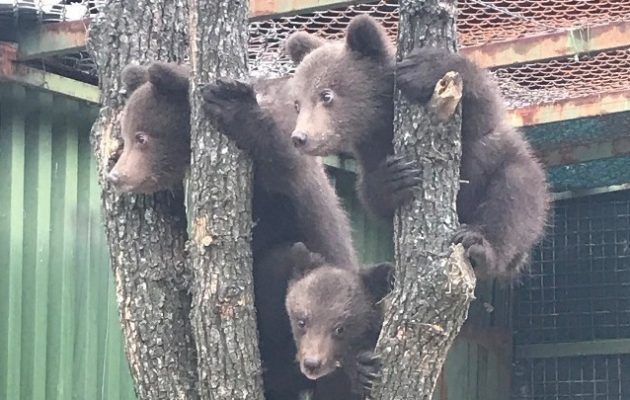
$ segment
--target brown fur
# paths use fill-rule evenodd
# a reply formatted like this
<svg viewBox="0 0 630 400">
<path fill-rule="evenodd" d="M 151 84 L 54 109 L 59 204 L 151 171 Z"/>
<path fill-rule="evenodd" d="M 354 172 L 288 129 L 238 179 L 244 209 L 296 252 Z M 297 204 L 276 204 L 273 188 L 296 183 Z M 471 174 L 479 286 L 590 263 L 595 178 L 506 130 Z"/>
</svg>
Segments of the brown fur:
<svg viewBox="0 0 630 400">
<path fill-rule="evenodd" d="M 283 306 L 288 280 L 287 271 L 308 259 L 306 251 L 286 250 L 291 243 L 304 242 L 308 248 L 318 252 L 326 262 L 352 269 L 357 268 L 357 259 L 352 246 L 349 222 L 327 177 L 321 159 L 301 155 L 292 145 L 289 137 L 295 122 L 295 114 L 286 112 L 289 99 L 286 88 L 287 79 L 259 80 L 254 86 L 235 81 L 218 81 L 203 88 L 202 93 L 207 111 L 219 124 L 223 133 L 232 138 L 239 147 L 251 154 L 255 162 L 255 196 L 268 200 L 254 202 L 256 214 L 261 216 L 258 229 L 265 234 L 258 236 L 259 250 L 255 254 L 255 284 L 262 360 L 264 369 L 265 397 L 270 400 L 294 400 L 302 390 L 313 389 L 313 382 L 305 379 L 294 362 L 295 350 L 286 312 Z M 282 199 L 283 205 L 273 199 Z"/>
<path fill-rule="evenodd" d="M 351 152 L 360 162 L 359 194 L 363 203 L 378 215 L 391 216 L 396 207 L 410 198 L 420 175 L 414 164 L 407 161 L 404 156 L 393 156 L 393 97 L 394 73 L 401 92 L 412 101 L 427 102 L 436 83 L 448 71 L 458 71 L 463 79 L 463 110 L 461 179 L 470 182 L 461 186 L 457 201 L 457 208 L 462 228 L 453 240 L 463 244 L 479 276 L 514 278 L 522 268 L 532 246 L 541 238 L 547 213 L 549 196 L 544 172 L 521 133 L 506 124 L 503 101 L 487 73 L 459 55 L 432 48 L 418 48 L 401 62 L 395 63 L 394 49 L 381 26 L 368 16 L 358 16 L 350 22 L 345 41 L 323 43 L 319 46 L 300 46 L 297 42 L 305 40 L 304 32 L 289 38 L 287 49 L 312 48 L 312 52 L 292 57 L 298 64 L 292 83 L 294 96 L 299 113 L 294 134 L 300 138 L 296 145 L 305 153 L 319 156 L 342 152 Z M 329 88 L 335 93 L 333 101 L 325 104 L 320 93 Z"/>
<path fill-rule="evenodd" d="M 290 283 L 286 299 L 286 305 L 294 338 L 297 346 L 297 360 L 304 375 L 313 380 L 318 380 L 340 373 L 344 374 L 347 384 L 337 388 L 334 392 L 361 394 L 371 383 L 370 373 L 378 366 L 374 364 L 375 359 L 365 354 L 371 355 L 379 335 L 382 322 L 382 310 L 379 302 L 390 290 L 393 267 L 389 262 L 356 270 L 331 266 L 315 255 L 306 258 L 311 261 L 297 266 L 294 276 Z"/>
<path fill-rule="evenodd" d="M 123 149 L 119 158 L 107 177 L 117 190 L 124 192 L 151 193 L 180 185 L 189 162 L 190 146 L 190 112 L 188 98 L 188 79 L 189 71 L 186 67 L 170 63 L 154 63 L 148 68 L 141 66 L 130 65 L 123 70 L 122 79 L 129 97 L 123 113 L 122 126 Z"/>
</svg>

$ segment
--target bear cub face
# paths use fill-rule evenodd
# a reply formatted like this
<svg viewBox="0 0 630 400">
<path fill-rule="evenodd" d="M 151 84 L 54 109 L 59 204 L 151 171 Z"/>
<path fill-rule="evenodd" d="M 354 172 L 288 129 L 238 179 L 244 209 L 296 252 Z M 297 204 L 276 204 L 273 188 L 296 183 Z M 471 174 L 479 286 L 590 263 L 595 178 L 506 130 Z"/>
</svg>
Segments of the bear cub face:
<svg viewBox="0 0 630 400">
<path fill-rule="evenodd" d="M 297 358 L 302 372 L 307 378 L 315 380 L 332 373 L 338 368 L 342 368 L 352 376 L 354 371 L 347 371 L 356 365 L 356 356 L 363 351 L 371 351 L 376 343 L 382 324 L 382 311 L 379 303 L 390 290 L 393 267 L 390 263 L 384 263 L 374 266 L 365 267 L 359 270 L 336 268 L 322 263 L 311 263 L 305 268 L 296 272 L 295 278 L 290 282 L 286 299 L 286 305 L 297 350 Z"/>
<path fill-rule="evenodd" d="M 171 63 L 155 62 L 148 67 L 129 65 L 122 71 L 122 81 L 129 97 L 124 108 L 121 127 L 122 131 L 123 147 L 122 152 L 115 165 L 106 177 L 119 192 L 143 193 L 147 194 L 176 187 L 183 179 L 190 157 L 190 110 L 188 97 L 189 71 L 187 67 Z"/>
<path fill-rule="evenodd" d="M 290 36 L 286 44 L 286 51 L 297 66 L 293 77 L 290 82 L 297 115 L 297 121 L 292 137 L 293 145 L 306 155 L 324 156 L 341 152 L 350 152 L 363 141 L 369 138 L 369 133 L 381 125 L 390 126 L 393 119 L 393 103 L 390 99 L 393 94 L 393 72 L 395 49 L 381 27 L 368 19 L 356 17 L 349 26 L 344 41 L 326 41 L 304 32 L 297 32 Z"/>
</svg>

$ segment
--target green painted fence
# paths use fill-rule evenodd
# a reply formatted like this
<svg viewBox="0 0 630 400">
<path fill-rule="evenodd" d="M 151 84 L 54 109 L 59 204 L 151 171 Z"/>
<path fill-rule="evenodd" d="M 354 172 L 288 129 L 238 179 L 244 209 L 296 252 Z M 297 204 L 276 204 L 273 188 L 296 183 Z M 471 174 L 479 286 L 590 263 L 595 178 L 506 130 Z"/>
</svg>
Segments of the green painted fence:
<svg viewBox="0 0 630 400">
<path fill-rule="evenodd" d="M 100 194 L 89 142 L 89 133 L 97 108 L 45 92 L 0 82 L 0 400 L 115 400 L 135 399 L 128 367 L 122 350 L 120 329 L 100 212 Z M 503 291 L 489 285 L 478 290 L 478 296 L 485 302 L 494 305 L 495 310 L 489 314 L 479 303 L 472 311 L 470 329 L 460 337 L 451 352 L 435 398 L 442 400 L 504 400 L 508 398 L 510 362 L 510 351 L 497 345 L 497 332 L 509 337 L 509 299 Z M 375 220 L 363 211 L 355 195 L 353 173 L 333 169 L 332 177 L 352 220 L 355 243 L 365 262 L 376 262 L 393 259 L 391 222 Z"/>
<path fill-rule="evenodd" d="M 47 93 L 3 82 L 0 86 L 0 398 L 9 400 L 128 399 L 135 398 L 128 368 L 121 347 L 121 336 L 100 211 L 100 191 L 95 178 L 95 168 L 89 143 L 89 130 L 96 115 L 94 108 Z"/>
</svg>

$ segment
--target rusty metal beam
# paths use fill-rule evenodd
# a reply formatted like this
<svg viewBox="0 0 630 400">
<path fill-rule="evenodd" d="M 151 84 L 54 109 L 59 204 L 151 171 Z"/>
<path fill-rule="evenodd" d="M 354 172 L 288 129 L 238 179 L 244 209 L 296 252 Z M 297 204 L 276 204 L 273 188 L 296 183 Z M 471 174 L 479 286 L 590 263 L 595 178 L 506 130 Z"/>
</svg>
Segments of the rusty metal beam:
<svg viewBox="0 0 630 400">
<path fill-rule="evenodd" d="M 5 81 L 9 81 L 18 83 L 91 103 L 99 104 L 100 98 L 98 87 L 82 82 L 17 63 L 17 47 L 13 44 L 4 42 L 0 42 L 0 82 Z"/>
<path fill-rule="evenodd" d="M 625 184 L 613 185 L 609 186 L 593 188 L 576 190 L 565 191 L 561 192 L 556 192 L 552 193 L 552 197 L 553 201 L 557 201 L 562 200 L 571 199 L 607 193 L 615 192 L 619 191 L 630 190 L 630 184 Z"/>
<path fill-rule="evenodd" d="M 630 111 L 630 90 L 587 96 L 580 98 L 568 99 L 549 104 L 541 104 L 510 110 L 508 114 L 508 120 L 512 126 L 528 126 L 570 120 L 579 118 L 590 117 L 626 111 Z"/>
<path fill-rule="evenodd" d="M 89 24 L 88 20 L 29 25 L 20 28 L 17 35 L 18 51 L 18 59 L 22 61 L 36 59 L 53 56 L 65 53 L 69 53 L 81 51 L 85 48 L 87 35 L 87 28 Z"/>
<path fill-rule="evenodd" d="M 476 62 L 480 66 L 489 68 L 569 56 L 582 53 L 605 50 L 630 46 L 630 20 L 593 27 L 582 27 L 569 30 L 534 36 L 519 38 L 503 42 L 492 43 L 462 48 L 460 52 Z"/>
<path fill-rule="evenodd" d="M 610 140 L 579 144 L 571 144 L 553 148 L 542 149 L 537 152 L 538 157 L 547 167 L 551 167 L 590 161 L 630 154 L 630 136 L 621 136 L 614 139 Z"/>
<path fill-rule="evenodd" d="M 630 354 L 630 339 L 605 339 L 605 340 L 565 343 L 554 343 L 516 346 L 516 358 L 549 358 L 578 356 L 602 355 L 619 354 Z"/>
<path fill-rule="evenodd" d="M 352 4 L 356 4 L 361 2 L 361 0 L 346 1 L 332 0 L 250 0 L 250 18 L 254 20 L 278 16 L 310 12 L 318 10 L 338 8 L 345 7 Z"/>
<path fill-rule="evenodd" d="M 461 48 L 460 52 L 473 60 L 481 66 L 488 68 L 569 56 L 576 54 L 630 46 L 630 20 L 593 27 L 586 27 L 500 42 Z M 26 60 L 79 51 L 85 49 L 87 27 L 90 22 L 86 20 L 45 24 L 27 25 L 18 31 L 19 59 Z M 250 0 L 250 16 L 252 20 L 284 15 L 308 12 L 316 10 L 342 7 L 361 2 L 357 0 L 350 1 L 328 0 Z"/>
</svg>

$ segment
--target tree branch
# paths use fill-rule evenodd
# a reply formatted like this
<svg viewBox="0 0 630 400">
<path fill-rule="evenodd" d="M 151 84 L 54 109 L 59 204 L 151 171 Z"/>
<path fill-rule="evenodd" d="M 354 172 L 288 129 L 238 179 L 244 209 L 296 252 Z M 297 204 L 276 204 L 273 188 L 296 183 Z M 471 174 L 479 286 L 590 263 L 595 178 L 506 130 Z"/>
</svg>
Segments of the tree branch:
<svg viewBox="0 0 630 400">
<path fill-rule="evenodd" d="M 423 173 L 423 179 L 418 194 L 411 204 L 403 207 L 397 212 L 394 222 L 396 274 L 396 285 L 390 297 L 377 351 L 383 357 L 383 369 L 381 377 L 372 394 L 374 399 L 430 399 L 434 390 L 448 351 L 465 320 L 468 308 L 474 297 L 475 277 L 461 245 L 451 246 L 450 241 L 458 224 L 456 198 L 459 187 L 459 165 L 461 154 L 460 126 L 461 118 L 457 105 L 461 97 L 461 79 L 458 74 L 449 73 L 439 82 L 427 108 L 409 102 L 398 93 L 396 103 L 394 147 L 396 151 L 415 155 Z M 399 37 L 399 57 L 403 56 L 416 46 L 430 45 L 454 49 L 454 18 L 455 0 L 439 0 L 412 1 L 401 1 Z"/>
<path fill-rule="evenodd" d="M 459 73 L 451 71 L 449 72 L 436 84 L 434 92 L 428 106 L 429 110 L 434 113 L 440 122 L 447 122 L 454 114 L 462 96 L 463 88 L 463 82 Z"/>
<path fill-rule="evenodd" d="M 191 57 L 193 76 L 191 91 L 191 170 L 189 182 L 190 262 L 194 274 L 193 287 L 193 306 L 191 317 L 198 355 L 198 386 L 201 399 L 262 399 L 263 395 L 255 314 L 250 241 L 252 224 L 251 215 L 251 188 L 252 168 L 250 160 L 223 135 L 218 132 L 202 112 L 203 101 L 200 95 L 200 85 L 217 77 L 242 79 L 247 77 L 248 2 L 225 0 L 189 0 Z"/>
<path fill-rule="evenodd" d="M 185 213 L 182 193 L 160 193 L 151 196 L 121 195 L 115 193 L 103 176 L 111 169 L 113 156 L 120 143 L 120 116 L 124 101 L 121 91 L 120 75 L 123 67 L 130 63 L 164 60 L 183 59 L 186 52 L 186 31 L 182 28 L 187 12 L 178 0 L 165 0 L 157 4 L 153 1 L 140 0 L 123 2 L 108 2 L 101 15 L 90 26 L 88 49 L 98 66 L 102 105 L 99 116 L 92 130 L 91 138 L 98 165 L 99 181 L 103 190 L 102 199 L 111 265 L 114 274 L 118 304 L 126 354 L 139 399 L 195 399 L 196 357 L 189 320 L 190 300 L 187 286 L 189 279 L 185 270 L 184 244 L 187 238 Z"/>
</svg>

